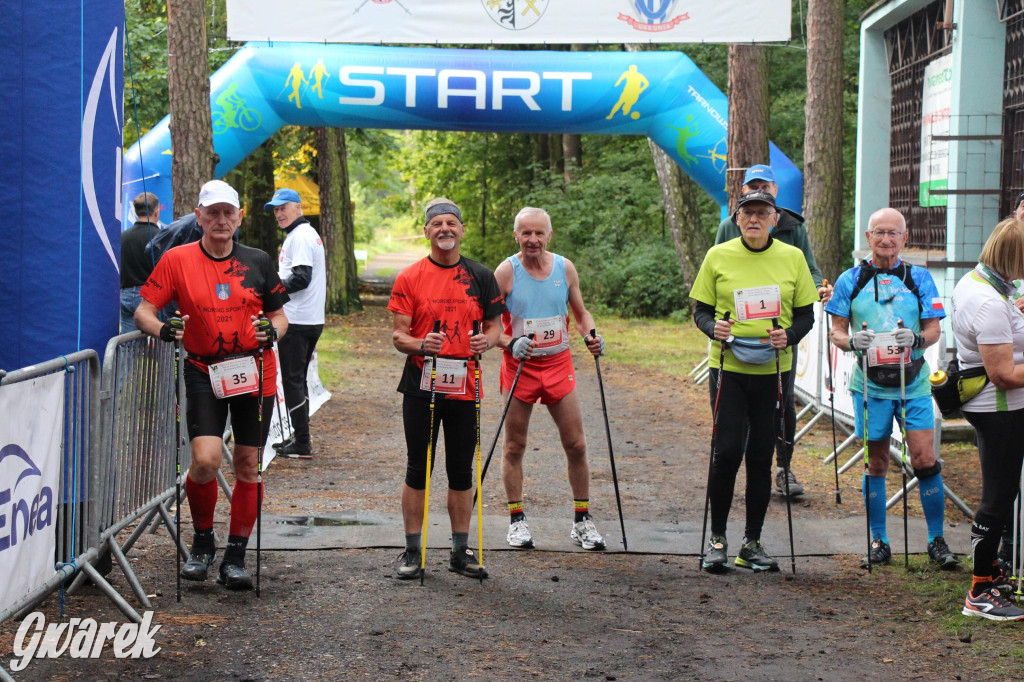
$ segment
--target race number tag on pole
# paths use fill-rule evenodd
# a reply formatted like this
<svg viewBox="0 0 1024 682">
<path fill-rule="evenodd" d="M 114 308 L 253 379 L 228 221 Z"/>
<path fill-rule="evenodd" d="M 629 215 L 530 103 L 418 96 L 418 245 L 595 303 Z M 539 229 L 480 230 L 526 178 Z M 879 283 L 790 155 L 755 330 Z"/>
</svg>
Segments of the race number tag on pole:
<svg viewBox="0 0 1024 682">
<path fill-rule="evenodd" d="M 770 285 L 754 288 L 734 290 L 734 303 L 738 321 L 761 319 L 776 318 L 781 316 L 781 297 L 779 285 Z"/>
<path fill-rule="evenodd" d="M 882 365 L 886 365 L 899 364 L 901 353 L 904 357 L 904 362 L 908 364 L 911 360 L 911 348 L 901 350 L 895 340 L 894 334 L 890 333 L 879 333 L 875 335 L 872 345 L 867 350 L 868 365 L 871 367 Z"/>
<path fill-rule="evenodd" d="M 258 391 L 258 376 L 255 357 L 245 356 L 215 363 L 209 365 L 209 373 L 212 387 L 217 398 L 224 398 Z"/>
<path fill-rule="evenodd" d="M 467 376 L 467 360 L 454 358 L 438 358 L 437 371 L 435 386 L 436 392 L 445 394 L 460 395 L 465 393 Z M 432 362 L 432 356 L 424 357 L 423 373 L 421 378 L 420 389 L 426 391 L 430 391 L 430 382 Z"/>
<path fill-rule="evenodd" d="M 528 336 L 531 333 L 535 333 L 536 348 L 543 348 L 556 346 L 562 343 L 562 335 L 565 322 L 563 316 L 556 316 L 554 317 L 539 319 L 528 319 L 524 321 L 524 334 Z"/>
</svg>

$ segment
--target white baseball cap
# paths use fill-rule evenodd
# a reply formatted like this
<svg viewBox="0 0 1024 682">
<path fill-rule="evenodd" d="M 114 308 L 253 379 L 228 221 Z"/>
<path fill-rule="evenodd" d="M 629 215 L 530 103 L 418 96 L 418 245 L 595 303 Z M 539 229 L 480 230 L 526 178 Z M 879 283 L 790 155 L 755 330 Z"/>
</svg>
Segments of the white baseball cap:
<svg viewBox="0 0 1024 682">
<path fill-rule="evenodd" d="M 241 208 L 237 191 L 225 182 L 220 180 L 212 180 L 202 186 L 199 196 L 199 206 L 210 206 L 219 203 L 227 203 L 232 205 L 237 208 Z"/>
</svg>

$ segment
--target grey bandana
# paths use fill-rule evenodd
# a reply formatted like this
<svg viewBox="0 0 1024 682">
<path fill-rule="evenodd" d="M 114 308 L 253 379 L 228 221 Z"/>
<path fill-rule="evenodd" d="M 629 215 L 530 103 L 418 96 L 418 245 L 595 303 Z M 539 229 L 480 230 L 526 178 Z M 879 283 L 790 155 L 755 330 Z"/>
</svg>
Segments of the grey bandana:
<svg viewBox="0 0 1024 682">
<path fill-rule="evenodd" d="M 454 214 L 461 224 L 463 221 L 460 210 L 455 204 L 449 203 L 440 203 L 432 206 L 426 210 L 426 222 L 429 222 L 434 216 L 445 214 Z"/>
</svg>

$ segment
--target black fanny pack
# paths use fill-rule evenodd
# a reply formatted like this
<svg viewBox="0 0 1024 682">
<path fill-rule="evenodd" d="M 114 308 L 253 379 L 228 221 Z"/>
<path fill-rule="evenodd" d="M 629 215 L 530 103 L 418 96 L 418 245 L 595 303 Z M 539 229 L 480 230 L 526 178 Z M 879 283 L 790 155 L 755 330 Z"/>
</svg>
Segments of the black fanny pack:
<svg viewBox="0 0 1024 682">
<path fill-rule="evenodd" d="M 937 375 L 933 375 L 931 388 L 932 396 L 943 417 L 949 418 L 957 414 L 965 403 L 977 396 L 989 381 L 984 366 L 961 370 L 955 356 L 947 366 L 945 381 L 939 384 L 934 383 Z"/>
<path fill-rule="evenodd" d="M 877 385 L 888 387 L 900 387 L 900 366 L 887 364 L 868 367 L 867 372 L 868 378 Z M 904 379 L 905 385 L 910 385 L 917 377 L 925 363 L 923 356 L 904 365 Z"/>
</svg>

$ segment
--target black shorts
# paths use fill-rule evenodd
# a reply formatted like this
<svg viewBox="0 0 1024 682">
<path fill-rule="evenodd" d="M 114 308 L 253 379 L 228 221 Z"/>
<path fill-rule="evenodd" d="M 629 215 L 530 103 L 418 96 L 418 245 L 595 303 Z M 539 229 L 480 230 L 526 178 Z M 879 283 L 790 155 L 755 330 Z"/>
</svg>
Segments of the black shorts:
<svg viewBox="0 0 1024 682">
<path fill-rule="evenodd" d="M 237 445 L 257 447 L 261 449 L 265 444 L 268 435 L 271 414 L 276 396 L 272 395 L 263 398 L 262 433 L 259 422 L 258 402 L 255 393 L 223 399 L 218 399 L 214 393 L 209 375 L 190 362 L 185 362 L 184 377 L 187 401 L 186 423 L 190 440 L 202 436 L 223 437 L 230 407 L 233 437 Z"/>
<path fill-rule="evenodd" d="M 435 404 L 431 471 L 436 462 L 438 433 L 443 429 L 445 436 L 445 465 L 450 489 L 458 491 L 470 490 L 473 486 L 473 459 L 476 449 L 476 429 L 475 402 L 466 400 L 438 399 Z M 424 490 L 426 483 L 426 454 L 430 422 L 429 399 L 403 395 L 403 417 L 407 447 L 407 468 L 405 482 L 411 489 Z"/>
</svg>

